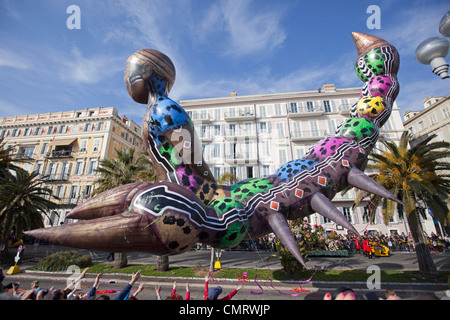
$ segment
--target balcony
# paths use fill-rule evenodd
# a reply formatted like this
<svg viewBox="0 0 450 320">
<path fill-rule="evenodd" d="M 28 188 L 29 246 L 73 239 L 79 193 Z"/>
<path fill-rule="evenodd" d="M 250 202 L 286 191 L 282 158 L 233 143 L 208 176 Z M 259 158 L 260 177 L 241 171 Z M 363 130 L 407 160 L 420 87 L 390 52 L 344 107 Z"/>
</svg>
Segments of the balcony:
<svg viewBox="0 0 450 320">
<path fill-rule="evenodd" d="M 234 112 L 226 112 L 224 115 L 225 122 L 226 121 L 230 121 L 228 122 L 237 121 L 248 121 L 255 120 L 255 114 L 253 110 L 247 111 L 249 110 L 238 110 Z"/>
<path fill-rule="evenodd" d="M 352 105 L 350 104 L 343 104 L 341 105 L 340 105 L 338 109 L 339 109 L 340 116 L 341 115 L 342 115 L 350 117 L 350 112 Z"/>
<path fill-rule="evenodd" d="M 226 130 L 225 134 L 226 132 L 225 138 L 228 140 L 238 140 L 255 139 L 256 137 L 256 131 L 251 129 L 249 130 L 242 129 L 240 130 Z"/>
<path fill-rule="evenodd" d="M 324 112 L 322 107 L 308 107 L 304 108 L 299 106 L 295 107 L 288 108 L 288 117 L 290 118 L 311 117 L 315 117 L 323 115 Z"/>
<path fill-rule="evenodd" d="M 226 154 L 225 157 L 225 161 L 229 164 L 256 164 L 258 160 L 258 156 L 256 152 L 245 152 L 241 153 L 234 153 Z"/>
<path fill-rule="evenodd" d="M 13 154 L 13 159 L 16 161 L 30 160 L 34 160 L 33 155 L 31 154 L 22 153 L 18 153 L 14 155 Z"/>
<path fill-rule="evenodd" d="M 317 141 L 322 139 L 327 136 L 327 131 L 325 130 L 315 130 L 313 131 L 293 131 L 291 134 L 291 140 L 292 142 L 313 141 Z"/>
<path fill-rule="evenodd" d="M 193 112 L 191 116 L 191 120 L 193 121 L 195 125 L 198 125 L 200 123 L 210 123 L 212 120 L 209 114 L 208 114 Z"/>
<path fill-rule="evenodd" d="M 57 174 L 50 174 L 43 176 L 43 180 L 47 181 L 48 182 L 57 182 L 68 181 L 69 177 L 69 174 L 67 173 L 59 173 Z"/>
<path fill-rule="evenodd" d="M 54 150 L 50 152 L 48 152 L 46 153 L 46 157 L 49 158 L 67 158 L 72 157 L 72 150 Z"/>
</svg>

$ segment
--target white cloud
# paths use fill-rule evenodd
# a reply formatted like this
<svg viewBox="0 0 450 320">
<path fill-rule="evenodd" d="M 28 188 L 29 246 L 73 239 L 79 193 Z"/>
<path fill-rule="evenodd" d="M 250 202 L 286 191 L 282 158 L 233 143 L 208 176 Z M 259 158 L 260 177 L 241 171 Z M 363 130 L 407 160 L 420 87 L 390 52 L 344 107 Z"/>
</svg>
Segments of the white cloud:
<svg viewBox="0 0 450 320">
<path fill-rule="evenodd" d="M 104 55 L 97 55 L 87 58 L 83 56 L 81 51 L 76 47 L 74 47 L 70 56 L 68 56 L 61 54 L 60 59 L 58 59 L 61 66 L 59 73 L 60 78 L 66 81 L 78 84 L 90 84 L 97 83 L 103 79 L 123 69 L 123 63 L 119 62 L 117 57 L 112 57 Z"/>
<path fill-rule="evenodd" d="M 247 0 L 233 0 L 231 1 L 221 2 L 221 8 L 226 30 L 228 31 L 230 38 L 230 46 L 227 50 L 227 54 L 238 55 L 244 55 L 251 54 L 265 50 L 271 50 L 282 44 L 286 38 L 286 33 L 281 26 L 282 12 L 278 10 L 267 11 L 255 13 L 254 8 L 250 8 L 251 1 Z"/>
<path fill-rule="evenodd" d="M 0 48 L 0 67 L 9 67 L 19 69 L 29 69 L 30 67 L 30 62 L 25 58 L 16 52 L 14 52 L 4 49 Z"/>
</svg>

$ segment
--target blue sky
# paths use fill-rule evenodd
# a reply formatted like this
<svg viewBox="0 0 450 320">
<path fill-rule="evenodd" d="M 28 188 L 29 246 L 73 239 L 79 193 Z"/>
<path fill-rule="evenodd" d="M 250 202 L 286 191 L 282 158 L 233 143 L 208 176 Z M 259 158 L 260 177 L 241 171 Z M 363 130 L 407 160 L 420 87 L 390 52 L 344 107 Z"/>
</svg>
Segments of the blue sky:
<svg viewBox="0 0 450 320">
<path fill-rule="evenodd" d="M 448 0 L 393 0 L 389 1 L 341 0 L 308 1 L 304 0 L 107 0 L 101 1 L 75 0 L 0 0 L 0 116 L 6 116 L 75 110 L 90 107 L 113 106 L 140 125 L 146 106 L 135 103 L 128 95 L 123 83 L 123 67 L 129 55 L 140 48 L 154 48 L 167 54 L 174 62 L 177 72 L 177 79 L 169 96 L 177 101 L 182 100 L 228 96 L 233 89 L 240 95 L 308 90 L 314 90 L 326 83 L 333 83 L 338 87 L 363 86 L 352 69 L 357 55 L 350 33 L 355 30 L 384 38 L 396 46 L 401 56 L 399 79 L 401 88 L 397 101 L 402 113 L 407 110 L 419 110 L 423 108 L 422 100 L 429 95 L 441 96 L 450 93 L 450 80 L 442 80 L 431 72 L 430 66 L 419 64 L 414 57 L 415 49 L 421 41 L 433 36 L 439 36 L 438 25 L 441 18 L 450 8 Z M 379 5 L 381 14 L 381 29 L 368 29 L 366 22 L 371 15 L 365 12 L 370 5 Z M 81 11 L 81 29 L 67 29 L 66 21 L 72 15 L 65 12 L 70 5 L 77 5 Z"/>
</svg>

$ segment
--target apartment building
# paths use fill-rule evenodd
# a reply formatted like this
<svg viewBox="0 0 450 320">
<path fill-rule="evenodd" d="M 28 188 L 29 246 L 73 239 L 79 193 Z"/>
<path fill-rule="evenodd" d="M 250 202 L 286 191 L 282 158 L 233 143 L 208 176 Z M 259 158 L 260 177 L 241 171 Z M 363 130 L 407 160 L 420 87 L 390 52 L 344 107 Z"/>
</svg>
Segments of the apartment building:
<svg viewBox="0 0 450 320">
<path fill-rule="evenodd" d="M 437 134 L 436 141 L 450 141 L 450 94 L 444 97 L 435 97 L 431 96 L 424 99 L 424 110 L 420 111 L 408 111 L 404 113 L 404 127 L 412 133 L 412 143 L 420 142 L 423 139 L 433 134 Z"/>
<path fill-rule="evenodd" d="M 420 111 L 408 111 L 404 113 L 404 127 L 412 133 L 411 145 L 415 145 L 431 135 L 435 134 L 438 136 L 432 141 L 450 141 L 450 94 L 443 97 L 435 97 L 431 96 L 427 97 L 423 100 L 424 110 Z M 431 225 L 433 224 L 437 230 L 442 230 L 440 224 L 436 219 L 431 223 L 429 218 L 426 224 Z M 447 162 L 450 162 L 450 158 L 447 158 Z M 449 174 L 448 172 L 443 174 Z"/>
<path fill-rule="evenodd" d="M 145 151 L 145 146 L 141 137 L 141 129 L 136 123 L 118 115 L 118 110 L 113 107 L 99 107 L 73 111 L 5 117 L 0 117 L 0 136 L 6 141 L 6 145 L 14 147 L 13 156 L 15 163 L 30 172 L 35 171 L 46 178 L 46 185 L 52 189 L 54 194 L 59 197 L 59 208 L 50 214 L 53 225 L 63 222 L 69 211 L 79 203 L 88 198 L 95 187 L 94 182 L 97 177 L 96 170 L 101 160 L 116 158 L 116 150 L 134 148 L 140 152 Z M 45 218 L 45 226 L 50 225 L 50 221 Z"/>
<path fill-rule="evenodd" d="M 335 135 L 336 128 L 344 119 L 349 117 L 349 109 L 360 100 L 360 87 L 348 88 L 337 88 L 332 84 L 326 84 L 316 90 L 294 92 L 239 96 L 235 91 L 228 97 L 190 100 L 180 101 L 180 105 L 189 113 L 196 129 L 196 133 L 202 144 L 204 158 L 209 164 L 212 172 L 216 178 L 226 172 L 233 173 L 239 180 L 266 176 L 274 172 L 283 164 L 294 159 L 302 158 L 311 146 L 323 138 Z M 375 212 L 377 224 L 372 226 L 363 218 L 364 208 L 350 209 L 357 194 L 352 190 L 342 197 L 339 193 L 333 201 L 345 216 L 356 226 L 357 230 L 372 230 L 385 233 L 398 232 L 407 232 L 405 223 L 396 216 L 387 227 L 383 224 L 380 212 Z M 380 139 L 385 139 L 398 141 L 404 129 L 398 107 L 394 102 L 392 115 L 381 130 Z M 327 229 L 345 233 L 346 231 L 320 215 L 309 216 L 312 224 L 321 224 Z M 377 147 L 383 148 L 380 142 Z"/>
</svg>

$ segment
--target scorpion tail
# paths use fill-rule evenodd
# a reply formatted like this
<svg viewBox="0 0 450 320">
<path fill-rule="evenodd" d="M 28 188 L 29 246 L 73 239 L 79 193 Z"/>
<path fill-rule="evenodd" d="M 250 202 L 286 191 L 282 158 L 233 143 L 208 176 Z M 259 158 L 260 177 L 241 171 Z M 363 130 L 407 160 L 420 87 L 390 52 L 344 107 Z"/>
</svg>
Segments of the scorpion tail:
<svg viewBox="0 0 450 320">
<path fill-rule="evenodd" d="M 347 177 L 347 181 L 349 185 L 361 189 L 379 196 L 396 202 L 400 204 L 404 204 L 399 200 L 395 196 L 374 180 L 358 169 L 353 167 L 349 172 Z"/>
<path fill-rule="evenodd" d="M 352 224 L 346 218 L 334 205 L 326 196 L 321 193 L 315 193 L 311 199 L 311 206 L 313 210 L 325 217 L 346 228 L 350 231 L 358 235 L 359 234 Z"/>
<path fill-rule="evenodd" d="M 271 228 L 280 241 L 289 251 L 302 265 L 306 269 L 307 269 L 306 265 L 299 250 L 297 243 L 284 216 L 280 213 L 276 212 L 267 217 L 267 220 Z"/>
</svg>

